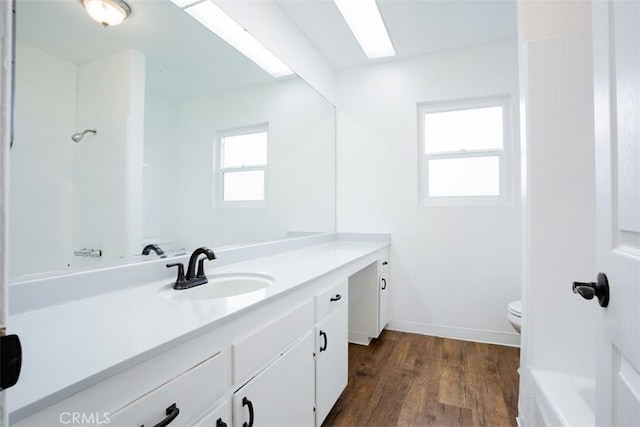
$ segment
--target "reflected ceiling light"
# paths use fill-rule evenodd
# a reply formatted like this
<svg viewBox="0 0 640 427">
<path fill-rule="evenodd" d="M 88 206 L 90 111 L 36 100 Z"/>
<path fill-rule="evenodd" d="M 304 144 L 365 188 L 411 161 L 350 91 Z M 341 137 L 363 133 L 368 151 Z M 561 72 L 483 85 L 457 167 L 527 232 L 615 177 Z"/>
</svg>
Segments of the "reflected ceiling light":
<svg viewBox="0 0 640 427">
<path fill-rule="evenodd" d="M 236 22 L 211 1 L 207 0 L 193 4 L 193 1 L 185 0 L 170 0 L 175 4 L 180 7 L 208 29 L 213 32 L 273 76 L 277 78 L 288 75 L 293 74 L 293 71 L 265 47 L 246 30 Z"/>
<path fill-rule="evenodd" d="M 171 0 L 171 2 L 178 6 L 178 7 L 183 8 L 185 7 L 201 1 L 203 0 Z"/>
<path fill-rule="evenodd" d="M 338 8 L 361 47 L 367 57 L 371 59 L 392 56 L 396 54 L 389 35 L 375 0 L 333 0 Z"/>
<path fill-rule="evenodd" d="M 131 14 L 131 10 L 128 4 L 121 0 L 81 0 L 86 10 L 90 17 L 101 24 L 105 27 L 119 25 Z"/>
</svg>

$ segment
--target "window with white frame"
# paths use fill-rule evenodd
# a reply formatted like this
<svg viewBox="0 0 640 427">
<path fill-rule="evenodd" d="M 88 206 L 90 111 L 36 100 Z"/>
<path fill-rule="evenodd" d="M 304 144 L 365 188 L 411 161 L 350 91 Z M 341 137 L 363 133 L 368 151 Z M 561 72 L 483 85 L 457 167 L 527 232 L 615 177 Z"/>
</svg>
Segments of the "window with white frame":
<svg viewBox="0 0 640 427">
<path fill-rule="evenodd" d="M 266 183 L 268 140 L 268 127 L 266 124 L 257 126 L 218 132 L 218 202 L 224 205 L 252 205 L 258 206 L 266 204 Z"/>
<path fill-rule="evenodd" d="M 510 114 L 508 97 L 424 104 L 418 104 L 420 172 L 420 200 L 422 204 L 454 204 L 500 202 L 508 200 L 510 162 Z"/>
</svg>

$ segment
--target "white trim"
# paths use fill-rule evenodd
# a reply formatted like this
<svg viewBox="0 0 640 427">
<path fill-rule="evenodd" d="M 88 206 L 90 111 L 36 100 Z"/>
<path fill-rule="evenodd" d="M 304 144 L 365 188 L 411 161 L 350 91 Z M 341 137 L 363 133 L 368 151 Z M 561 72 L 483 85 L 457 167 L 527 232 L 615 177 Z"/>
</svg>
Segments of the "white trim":
<svg viewBox="0 0 640 427">
<path fill-rule="evenodd" d="M 524 36 L 525 16 L 525 5 L 521 2 L 516 2 L 517 22 L 518 82 L 518 98 L 513 101 L 518 105 L 519 117 L 520 187 L 521 235 L 521 272 L 520 297 L 523 311 L 528 316 L 522 321 L 520 356 L 518 398 L 518 417 L 519 427 L 534 426 L 534 399 L 530 372 L 528 366 L 533 334 L 529 325 L 534 316 L 529 308 L 531 261 L 531 216 L 530 199 L 528 183 L 528 163 L 527 159 L 528 139 L 527 134 L 528 124 L 527 120 L 529 96 L 528 91 L 529 82 L 528 67 L 528 44 Z"/>
<path fill-rule="evenodd" d="M 8 252 L 7 248 L 8 220 L 9 164 L 9 150 L 13 117 L 12 90 L 13 75 L 12 66 L 14 37 L 13 18 L 14 1 L 1 1 L 0 6 L 0 146 L 0 287 L 0 328 L 8 327 L 7 323 L 8 313 Z M 0 425 L 8 425 L 8 416 L 6 392 L 0 392 Z"/>
<path fill-rule="evenodd" d="M 391 243 L 391 233 L 367 233 L 345 232 L 337 232 L 338 240 L 352 241 L 350 240 L 367 241 L 383 241 Z"/>
<path fill-rule="evenodd" d="M 516 347 L 520 347 L 520 334 L 514 333 L 476 329 L 455 327 L 414 322 L 396 321 L 388 321 L 386 329 L 403 332 L 415 333 L 425 335 L 454 339 Z"/>
<path fill-rule="evenodd" d="M 513 140 L 511 96 L 506 94 L 496 96 L 432 102 L 418 103 L 417 107 L 418 139 L 419 184 L 418 205 L 423 206 L 462 205 L 491 205 L 512 203 L 513 171 Z M 492 107 L 502 107 L 503 115 L 503 149 L 466 150 L 425 154 L 424 115 L 428 113 L 453 111 L 469 109 Z M 443 159 L 450 159 L 468 157 L 499 157 L 500 171 L 500 194 L 496 196 L 470 196 L 430 197 L 428 193 L 428 166 L 430 160 Z"/>
<path fill-rule="evenodd" d="M 213 186 L 214 190 L 213 201 L 214 199 L 214 207 L 243 208 L 266 208 L 268 205 L 268 167 L 270 156 L 269 129 L 269 124 L 266 122 L 257 124 L 221 130 L 216 131 L 213 165 L 214 163 L 214 178 L 216 181 Z M 267 162 L 263 165 L 252 165 L 246 166 L 222 168 L 222 140 L 226 137 L 255 133 L 267 132 Z M 224 173 L 230 172 L 249 171 L 255 171 L 260 170 L 264 171 L 264 191 L 262 200 L 232 201 L 225 201 L 223 196 L 224 192 Z"/>
</svg>

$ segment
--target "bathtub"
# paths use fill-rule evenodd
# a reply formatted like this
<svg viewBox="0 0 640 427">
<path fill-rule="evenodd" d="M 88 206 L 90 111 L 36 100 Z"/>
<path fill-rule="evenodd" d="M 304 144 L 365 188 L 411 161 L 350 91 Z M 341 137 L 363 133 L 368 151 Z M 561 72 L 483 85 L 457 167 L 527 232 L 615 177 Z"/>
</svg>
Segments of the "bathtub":
<svg viewBox="0 0 640 427">
<path fill-rule="evenodd" d="M 578 427 L 595 426 L 595 417 L 594 413 L 595 401 L 595 380 L 592 378 L 573 376 L 561 373 L 548 371 L 532 370 L 531 374 L 533 385 L 535 405 L 535 414 L 534 425 Z"/>
</svg>

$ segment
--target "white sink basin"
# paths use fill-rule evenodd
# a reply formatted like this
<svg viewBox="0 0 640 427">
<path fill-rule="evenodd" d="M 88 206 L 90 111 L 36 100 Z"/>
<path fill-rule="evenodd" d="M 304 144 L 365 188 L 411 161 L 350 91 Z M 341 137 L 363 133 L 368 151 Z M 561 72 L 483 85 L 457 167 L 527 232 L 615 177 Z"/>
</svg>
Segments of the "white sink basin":
<svg viewBox="0 0 640 427">
<path fill-rule="evenodd" d="M 275 279 L 271 276 L 265 274 L 255 273 L 229 273 L 227 274 L 218 274 L 208 276 L 208 283 L 184 290 L 179 290 L 169 289 L 161 294 L 166 297 L 177 300 L 196 300 L 222 298 L 242 295 L 261 290 L 274 283 Z"/>
</svg>

